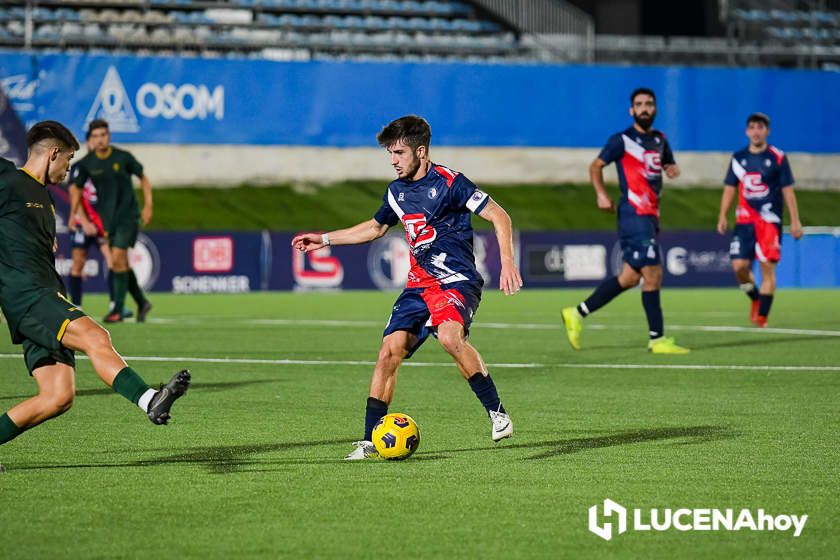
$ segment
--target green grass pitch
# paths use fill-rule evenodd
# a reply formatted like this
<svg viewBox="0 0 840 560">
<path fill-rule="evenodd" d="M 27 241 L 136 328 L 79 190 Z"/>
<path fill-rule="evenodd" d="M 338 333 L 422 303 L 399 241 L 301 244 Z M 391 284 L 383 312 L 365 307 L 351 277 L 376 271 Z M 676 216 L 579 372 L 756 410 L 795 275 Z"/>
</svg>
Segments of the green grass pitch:
<svg viewBox="0 0 840 560">
<path fill-rule="evenodd" d="M 638 290 L 627 293 L 585 321 L 581 352 L 571 350 L 560 327 L 559 310 L 587 294 L 578 290 L 527 290 L 512 298 L 486 292 L 471 338 L 483 355 L 515 423 L 515 437 L 493 445 L 484 411 L 443 351 L 430 340 L 401 371 L 392 410 L 408 413 L 421 425 L 422 439 L 418 452 L 406 462 L 374 461 L 347 463 L 341 459 L 360 435 L 371 367 L 395 293 L 257 294 L 238 296 L 154 296 L 155 308 L 148 324 L 121 323 L 110 328 L 116 347 L 149 382 L 161 383 L 180 367 L 190 367 L 195 384 L 175 407 L 169 427 L 153 426 L 138 409 L 102 385 L 86 360 L 79 361 L 74 409 L 0 447 L 0 460 L 8 470 L 0 476 L 0 558 L 370 558 L 374 557 L 497 558 L 659 557 L 663 558 L 832 557 L 840 546 L 838 526 L 840 351 L 838 291 L 783 290 L 776 296 L 769 330 L 749 329 L 747 299 L 735 289 L 663 291 L 666 331 L 693 352 L 686 356 L 651 356 L 645 351 L 646 327 Z M 788 532 L 628 532 L 607 542 L 587 530 L 588 508 L 607 497 L 631 508 L 747 508 L 810 516 L 800 538 Z M 36 391 L 15 348 L 4 334 L 0 346 L 0 408 L 4 410 Z M 94 317 L 104 314 L 104 300 L 96 295 L 85 302 Z"/>
</svg>

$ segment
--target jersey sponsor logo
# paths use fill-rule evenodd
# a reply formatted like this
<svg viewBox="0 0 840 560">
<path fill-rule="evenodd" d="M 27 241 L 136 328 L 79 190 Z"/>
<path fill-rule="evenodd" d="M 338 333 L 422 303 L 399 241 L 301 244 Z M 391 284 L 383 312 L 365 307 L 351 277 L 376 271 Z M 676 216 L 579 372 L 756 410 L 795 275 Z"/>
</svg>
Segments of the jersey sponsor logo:
<svg viewBox="0 0 840 560">
<path fill-rule="evenodd" d="M 651 150 L 646 150 L 644 154 L 645 173 L 647 177 L 657 177 L 661 175 L 662 166 L 661 163 L 661 157 L 659 152 Z"/>
<path fill-rule="evenodd" d="M 228 272 L 232 270 L 234 265 L 234 246 L 233 239 L 227 235 L 223 237 L 201 237 L 193 239 L 193 269 L 197 272 Z"/>
<path fill-rule="evenodd" d="M 403 214 L 402 219 L 406 232 L 406 236 L 410 246 L 413 249 L 432 243 L 437 237 L 437 231 L 431 226 L 427 224 L 425 215 L 421 213 L 416 213 L 412 214 Z"/>
<path fill-rule="evenodd" d="M 119 74 L 115 66 L 111 65 L 107 70 L 102 83 L 85 120 L 86 124 L 96 119 L 104 119 L 108 121 L 110 130 L 116 132 L 137 133 L 140 129 L 134 110 Z"/>
<path fill-rule="evenodd" d="M 371 243 L 367 259 L 368 271 L 373 282 L 379 289 L 386 290 L 402 288 L 406 283 L 411 266 L 410 251 L 405 239 L 398 235 L 387 235 Z"/>
<path fill-rule="evenodd" d="M 742 183 L 744 199 L 758 199 L 766 197 L 769 193 L 769 187 L 762 182 L 762 177 L 760 173 L 748 172 L 743 175 Z"/>
<path fill-rule="evenodd" d="M 101 118 L 109 121 L 110 129 L 115 132 L 138 133 L 140 129 L 134 106 L 142 117 L 191 120 L 195 119 L 204 120 L 211 116 L 218 120 L 223 120 L 225 111 L 225 95 L 224 86 L 220 85 L 212 86 L 188 83 L 178 85 L 170 83 L 160 84 L 153 82 L 144 82 L 135 93 L 133 102 L 125 87 L 116 67 L 111 65 L 108 69 L 98 92 L 86 117 L 86 124 L 95 119 Z"/>
</svg>

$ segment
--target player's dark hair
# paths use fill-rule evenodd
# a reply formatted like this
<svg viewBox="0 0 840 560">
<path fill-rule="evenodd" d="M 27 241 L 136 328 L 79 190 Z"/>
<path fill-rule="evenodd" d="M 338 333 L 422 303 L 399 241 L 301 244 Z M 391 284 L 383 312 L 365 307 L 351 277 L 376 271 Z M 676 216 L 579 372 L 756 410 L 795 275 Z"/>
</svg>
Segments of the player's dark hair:
<svg viewBox="0 0 840 560">
<path fill-rule="evenodd" d="M 377 141 L 380 146 L 387 148 L 395 144 L 400 140 L 411 148 L 416 150 L 420 146 L 424 146 L 429 147 L 431 138 L 431 129 L 429 124 L 424 118 L 414 115 L 407 115 L 393 121 L 383 128 L 377 136 Z"/>
<path fill-rule="evenodd" d="M 109 125 L 107 121 L 103 119 L 94 119 L 89 123 L 86 134 L 86 139 L 89 139 L 93 131 L 97 129 L 104 128 L 107 132 L 109 129 Z"/>
<path fill-rule="evenodd" d="M 62 124 L 56 121 L 49 120 L 39 122 L 32 126 L 27 133 L 26 137 L 27 147 L 31 149 L 32 146 L 44 140 L 54 140 L 59 143 L 62 150 L 71 149 L 75 151 L 79 149 L 79 144 L 72 132 Z"/>
<path fill-rule="evenodd" d="M 639 87 L 632 91 L 630 98 L 630 102 L 632 107 L 634 100 L 636 96 L 643 94 L 650 95 L 656 102 L 656 97 L 654 92 L 652 89 L 645 87 Z"/>
<path fill-rule="evenodd" d="M 756 122 L 763 123 L 768 129 L 770 125 L 770 120 L 769 116 L 763 113 L 759 112 L 755 112 L 748 117 L 746 123 L 748 127 L 750 123 Z"/>
</svg>

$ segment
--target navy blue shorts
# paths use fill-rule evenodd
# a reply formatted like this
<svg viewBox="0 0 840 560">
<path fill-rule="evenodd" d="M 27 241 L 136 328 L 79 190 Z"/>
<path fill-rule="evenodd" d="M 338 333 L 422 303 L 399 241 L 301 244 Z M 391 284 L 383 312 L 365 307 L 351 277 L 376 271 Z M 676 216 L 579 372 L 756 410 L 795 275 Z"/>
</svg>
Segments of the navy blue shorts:
<svg viewBox="0 0 840 560">
<path fill-rule="evenodd" d="M 661 252 L 657 237 L 646 234 L 637 233 L 630 235 L 622 235 L 620 238 L 623 260 L 629 264 L 634 270 L 639 271 L 642 267 L 660 265 L 661 263 Z"/>
<path fill-rule="evenodd" d="M 454 321 L 463 325 L 465 334 L 468 334 L 473 317 L 479 306 L 481 295 L 481 288 L 472 284 L 458 283 L 457 287 L 406 288 L 395 301 L 388 323 L 383 333 L 383 338 L 396 331 L 407 331 L 417 336 L 417 341 L 406 357 L 410 358 L 417 349 L 423 344 L 430 334 L 436 334 L 437 326 L 446 321 Z"/>
</svg>

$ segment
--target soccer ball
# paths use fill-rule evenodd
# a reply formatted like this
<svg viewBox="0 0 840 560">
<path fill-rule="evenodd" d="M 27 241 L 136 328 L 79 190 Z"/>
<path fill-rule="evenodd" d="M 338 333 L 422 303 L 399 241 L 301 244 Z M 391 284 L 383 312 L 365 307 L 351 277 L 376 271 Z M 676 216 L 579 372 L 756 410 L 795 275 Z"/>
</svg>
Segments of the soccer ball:
<svg viewBox="0 0 840 560">
<path fill-rule="evenodd" d="M 380 456 L 385 459 L 392 460 L 404 460 L 413 454 L 419 446 L 420 438 L 419 427 L 411 417 L 400 413 L 392 413 L 382 417 L 374 427 L 372 435 L 373 442 Z"/>
</svg>

